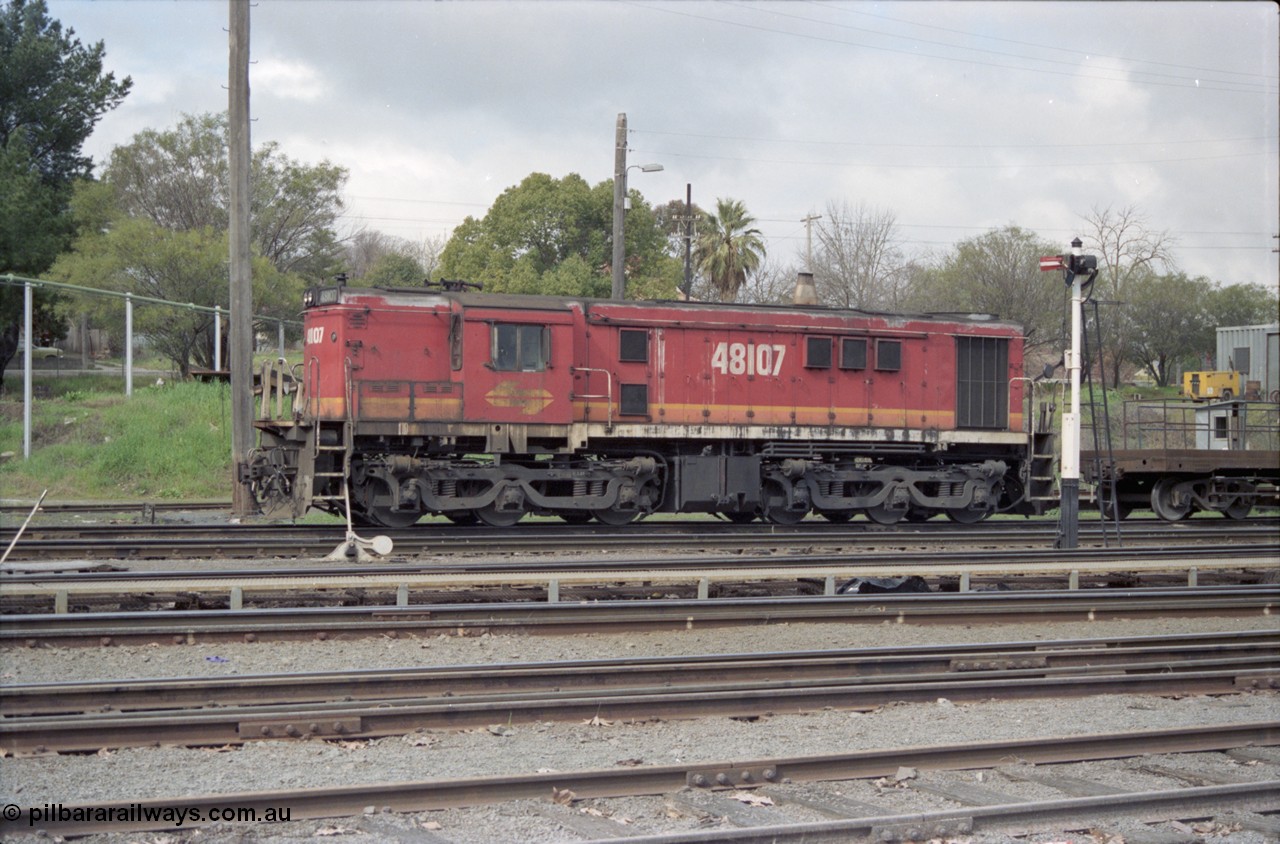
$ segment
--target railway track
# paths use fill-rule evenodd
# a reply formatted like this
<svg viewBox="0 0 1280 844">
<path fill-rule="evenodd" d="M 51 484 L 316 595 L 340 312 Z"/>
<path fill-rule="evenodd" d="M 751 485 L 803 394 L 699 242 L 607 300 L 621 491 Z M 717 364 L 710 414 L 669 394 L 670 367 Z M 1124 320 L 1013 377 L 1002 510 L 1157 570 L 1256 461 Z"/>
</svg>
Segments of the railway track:
<svg viewBox="0 0 1280 844">
<path fill-rule="evenodd" d="M 681 591 L 702 598 L 751 594 L 821 594 L 832 597 L 853 578 L 896 578 L 920 576 L 949 580 L 958 591 L 967 592 L 981 582 L 1034 578 L 1053 579 L 1077 588 L 1081 574 L 1109 578 L 1158 573 L 1181 573 L 1189 585 L 1196 585 L 1201 571 L 1227 571 L 1255 582 L 1280 568 L 1280 544 L 1255 544 L 1211 553 L 1162 548 L 1082 549 L 1065 556 L 1055 551 L 952 551 L 940 562 L 935 552 L 762 555 L 737 555 L 719 560 L 709 557 L 636 559 L 602 558 L 542 567 L 527 559 L 463 560 L 448 563 L 302 567 L 167 571 L 67 571 L 43 573 L 6 573 L 0 580 L 0 608 L 36 611 L 51 605 L 56 613 L 98 604 L 225 606 L 241 610 L 247 599 L 271 603 L 379 603 L 409 606 L 414 599 L 436 603 L 497 589 L 497 595 L 558 603 L 567 590 L 580 590 L 564 599 L 605 599 L 619 595 L 650 598 Z"/>
<path fill-rule="evenodd" d="M 154 745 L 221 746 L 262 739 L 367 739 L 428 729 L 468 729 L 498 723 L 517 726 L 535 722 L 591 720 L 644 720 L 716 716 L 751 717 L 828 708 L 865 710 L 895 702 L 963 701 L 1114 694 L 1219 694 L 1280 687 L 1280 669 L 1274 660 L 1280 631 L 1259 631 L 1216 636 L 1008 643 L 972 647 L 860 650 L 587 661 L 212 678 L 0 686 L 0 746 L 12 755 Z"/>
<path fill-rule="evenodd" d="M 387 536 L 394 541 L 393 557 L 445 554 L 540 553 L 571 553 L 649 549 L 700 551 L 807 547 L 826 549 L 867 549 L 889 544 L 910 547 L 1001 547 L 1052 547 L 1057 533 L 1057 523 L 1046 520 L 993 520 L 977 526 L 957 526 L 942 521 L 889 527 L 871 523 L 829 524 L 813 518 L 798 525 L 732 525 L 718 521 L 648 521 L 621 529 L 598 525 L 572 527 L 552 522 L 522 525 L 514 529 L 462 528 L 425 524 L 411 529 L 362 531 Z M 333 552 L 347 537 L 342 526 L 314 526 L 209 523 L 204 524 L 30 525 L 10 550 L 10 562 L 86 558 L 124 560 L 208 558 L 318 558 Z M 1171 524 L 1156 520 L 1124 523 L 1118 538 L 1113 525 L 1083 524 L 1079 538 L 1087 546 L 1174 544 L 1185 547 L 1275 541 L 1280 535 L 1280 520 L 1257 518 L 1243 521 L 1200 519 Z M 14 527 L 0 528 L 0 546 L 7 548 L 18 533 Z"/>
<path fill-rule="evenodd" d="M 6 615 L 0 629 L 0 647 L 96 647 L 155 644 L 180 646 L 224 642 L 258 642 L 447 636 L 478 637 L 487 633 L 557 635 L 607 631 L 680 631 L 776 624 L 837 623 L 850 625 L 1004 623 L 1219 616 L 1272 618 L 1280 605 L 1280 585 L 1238 587 L 1029 591 L 880 595 L 849 597 L 764 598 L 708 600 L 661 600 L 566 603 L 534 603 L 440 604 L 405 607 L 369 606 L 145 612 Z"/>
<path fill-rule="evenodd" d="M 1022 832 L 1079 828 L 1082 818 L 1090 825 L 1135 818 L 1149 822 L 1223 817 L 1242 827 L 1274 832 L 1274 822 L 1262 814 L 1280 809 L 1280 764 L 1266 749 L 1280 743 L 1280 722 L 1264 722 L 1080 736 L 1045 735 L 1029 739 L 910 747 L 888 747 L 820 756 L 774 757 L 422 781 L 389 784 L 193 795 L 74 805 L 62 819 L 52 805 L 21 808 L 0 820 L 0 833 L 8 836 L 39 828 L 49 835 L 68 836 L 104 832 L 139 832 L 174 828 L 173 811 L 198 812 L 199 821 L 187 814 L 186 826 L 197 826 L 229 807 L 241 817 L 266 818 L 285 808 L 291 822 L 317 818 L 370 818 L 370 814 L 417 812 L 533 800 L 550 822 L 597 842 L 628 828 L 593 822 L 608 817 L 604 809 L 583 817 L 573 807 L 607 806 L 607 799 L 638 795 L 662 795 L 668 808 L 677 802 L 705 815 L 722 814 L 731 828 L 700 831 L 686 829 L 674 835 L 620 836 L 615 840 L 655 844 L 682 841 L 903 841 L 1016 828 Z M 889 806 L 916 806 L 902 797 L 945 795 L 957 808 L 874 814 L 889 801 L 863 802 L 811 784 L 877 779 L 905 785 Z M 1165 764 L 1167 754 L 1193 754 L 1266 765 L 1246 778 L 1232 772 L 1225 783 L 1210 784 Z M 1063 764 L 1102 760 L 1121 762 L 1141 758 L 1141 779 L 1132 765 L 1120 768 L 1128 780 L 1148 781 L 1157 773 L 1166 781 L 1159 789 L 1118 788 L 1076 774 Z M 1052 788 L 1058 796 L 1038 799 L 1009 794 L 1016 784 L 1032 782 Z M 786 808 L 813 807 L 830 820 L 816 823 L 787 822 Z M 987 772 L 1000 789 L 959 782 L 947 772 Z M 746 789 L 759 796 L 754 813 L 732 800 Z M 556 805 L 544 803 L 549 793 L 563 796 Z M 1030 766 L 1055 765 L 1053 774 Z M 920 771 L 920 775 L 901 779 L 902 771 Z M 778 806 L 779 811 L 759 811 L 762 805 Z"/>
</svg>

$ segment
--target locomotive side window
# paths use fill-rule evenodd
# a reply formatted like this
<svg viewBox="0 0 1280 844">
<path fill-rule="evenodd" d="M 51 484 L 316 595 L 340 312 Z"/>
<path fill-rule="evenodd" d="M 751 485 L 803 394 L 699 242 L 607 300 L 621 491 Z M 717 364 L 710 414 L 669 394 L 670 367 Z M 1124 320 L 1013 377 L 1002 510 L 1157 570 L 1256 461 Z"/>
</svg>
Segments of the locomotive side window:
<svg viewBox="0 0 1280 844">
<path fill-rule="evenodd" d="M 620 415 L 646 415 L 648 411 L 647 384 L 620 384 Z"/>
<path fill-rule="evenodd" d="M 832 337 L 806 337 L 806 345 L 805 366 L 809 368 L 820 368 L 829 369 L 832 365 Z"/>
<path fill-rule="evenodd" d="M 876 369 L 882 371 L 899 371 L 902 365 L 901 354 L 901 342 L 892 340 L 876 340 Z"/>
<path fill-rule="evenodd" d="M 841 342 L 840 368 L 846 370 L 862 370 L 867 368 L 867 340 L 859 338 L 843 338 Z"/>
<path fill-rule="evenodd" d="M 461 313 L 455 313 L 451 316 L 450 325 L 450 355 L 451 367 L 454 372 L 462 369 L 463 331 L 463 319 Z"/>
<path fill-rule="evenodd" d="M 620 329 L 620 341 L 619 360 L 625 362 L 648 362 L 648 330 Z"/>
<path fill-rule="evenodd" d="M 497 371 L 541 371 L 546 370 L 550 355 L 548 330 L 541 325 L 508 324 L 496 323 L 491 326 L 491 366 Z"/>
</svg>

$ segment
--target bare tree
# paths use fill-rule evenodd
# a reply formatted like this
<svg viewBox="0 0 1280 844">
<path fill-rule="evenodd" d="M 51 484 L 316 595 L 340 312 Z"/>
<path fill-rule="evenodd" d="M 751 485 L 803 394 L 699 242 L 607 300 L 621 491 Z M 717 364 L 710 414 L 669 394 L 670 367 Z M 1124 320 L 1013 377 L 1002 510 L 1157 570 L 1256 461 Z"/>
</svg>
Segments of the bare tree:
<svg viewBox="0 0 1280 844">
<path fill-rule="evenodd" d="M 893 310 L 900 303 L 904 279 L 904 260 L 896 227 L 896 216 L 890 211 L 873 209 L 861 204 L 853 208 L 846 202 L 831 202 L 827 204 L 823 218 L 818 224 L 813 269 L 820 300 L 828 304 L 846 308 Z"/>
<path fill-rule="evenodd" d="M 437 274 L 440 267 L 441 255 L 448 240 L 444 235 L 425 236 L 421 241 L 412 244 L 412 248 L 408 255 L 418 261 L 424 272 L 424 278 L 430 279 Z"/>
<path fill-rule="evenodd" d="M 347 271 L 352 279 L 363 278 L 378 260 L 386 255 L 397 252 L 397 239 L 376 230 L 366 228 L 358 231 L 344 243 L 344 261 Z"/>
<path fill-rule="evenodd" d="M 1156 231 L 1150 228 L 1144 214 L 1135 206 L 1127 206 L 1116 211 L 1109 207 L 1101 209 L 1095 206 L 1089 215 L 1082 218 L 1086 223 L 1085 252 L 1097 249 L 1103 287 L 1094 297 L 1112 304 L 1108 309 L 1112 318 L 1104 321 L 1102 352 L 1111 369 L 1111 384 L 1118 384 L 1129 348 L 1125 339 L 1129 333 L 1126 304 L 1132 282 L 1162 270 L 1169 272 L 1176 268 L 1171 249 L 1177 240 L 1166 231 Z"/>
<path fill-rule="evenodd" d="M 754 304 L 792 304 L 797 274 L 797 268 L 794 264 L 778 265 L 766 256 L 740 289 L 738 295 L 738 302 Z"/>
</svg>

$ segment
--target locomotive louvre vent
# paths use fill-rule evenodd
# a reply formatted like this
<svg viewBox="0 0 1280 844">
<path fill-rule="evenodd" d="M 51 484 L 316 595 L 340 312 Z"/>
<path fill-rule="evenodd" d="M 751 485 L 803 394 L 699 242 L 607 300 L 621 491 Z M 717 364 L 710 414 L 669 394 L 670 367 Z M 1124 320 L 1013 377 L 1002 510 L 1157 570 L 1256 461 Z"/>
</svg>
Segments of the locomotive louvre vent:
<svg viewBox="0 0 1280 844">
<path fill-rule="evenodd" d="M 961 428 L 1005 429 L 1008 424 L 1008 341 L 1005 337 L 956 337 L 956 424 Z"/>
</svg>

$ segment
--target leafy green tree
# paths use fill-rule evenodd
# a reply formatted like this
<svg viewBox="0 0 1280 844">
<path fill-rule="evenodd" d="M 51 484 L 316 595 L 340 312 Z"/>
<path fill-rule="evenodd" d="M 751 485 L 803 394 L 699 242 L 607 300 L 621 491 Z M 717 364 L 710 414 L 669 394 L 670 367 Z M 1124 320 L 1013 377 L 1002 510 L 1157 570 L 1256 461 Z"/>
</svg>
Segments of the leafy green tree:
<svg viewBox="0 0 1280 844">
<path fill-rule="evenodd" d="M 229 348 L 224 338 L 229 329 L 229 233 L 209 226 L 183 230 L 166 229 L 145 218 L 118 217 L 107 231 L 78 238 L 72 251 L 61 256 L 49 273 L 55 278 L 74 284 L 223 309 L 224 350 Z M 173 361 L 185 377 L 193 367 L 221 369 L 223 362 L 213 360 L 215 320 L 212 313 L 175 306 L 141 303 L 135 306 L 134 331 L 149 338 L 154 348 Z M 282 273 L 265 257 L 254 256 L 252 272 L 255 312 L 289 313 L 296 311 L 304 284 L 299 276 Z M 82 307 L 91 314 L 95 323 L 123 333 L 123 316 L 119 301 L 85 297 Z"/>
<path fill-rule="evenodd" d="M 1209 291 L 1206 306 L 1214 332 L 1208 347 L 1210 351 L 1216 348 L 1216 328 L 1273 323 L 1277 321 L 1278 305 L 1277 289 L 1253 284 L 1235 284 L 1227 286 L 1214 287 Z"/>
<path fill-rule="evenodd" d="M 180 231 L 208 227 L 220 231 L 229 228 L 229 193 L 228 122 L 225 114 L 185 115 L 175 128 L 163 131 L 143 130 L 128 144 L 114 149 L 102 178 L 113 187 L 117 209 L 126 216 L 146 218 L 165 229 Z M 344 207 L 341 195 L 348 171 L 326 161 L 311 166 L 288 159 L 273 141 L 254 149 L 251 171 L 250 229 L 254 250 L 283 272 L 292 272 L 316 282 L 333 275 L 340 265 L 341 251 L 333 230 Z"/>
<path fill-rule="evenodd" d="M 424 280 L 423 268 L 415 259 L 406 255 L 390 252 L 376 259 L 362 280 L 362 284 L 373 287 L 408 287 L 421 286 Z"/>
<path fill-rule="evenodd" d="M 483 218 L 468 217 L 455 230 L 440 255 L 439 276 L 482 283 L 486 292 L 536 293 L 593 297 L 608 295 L 611 288 L 612 183 L 605 181 L 592 188 L 576 173 L 557 179 L 535 172 L 501 194 Z M 647 202 L 633 189 L 625 228 L 628 284 L 630 290 L 665 290 L 667 296 L 674 294 L 680 267 L 664 250 L 665 236 Z"/>
<path fill-rule="evenodd" d="M 129 78 L 117 81 L 112 73 L 103 71 L 104 43 L 87 46 L 74 37 L 75 31 L 50 18 L 45 0 L 8 0 L 0 8 L 0 186 L 0 272 L 41 277 L 73 236 L 66 210 L 73 181 L 90 176 L 92 161 L 80 151 L 100 117 L 123 101 L 132 84 Z M 5 285 L 0 286 L 0 371 L 15 355 L 22 318 L 23 289 Z M 52 294 L 37 290 L 34 297 L 35 332 L 45 338 L 65 336 L 65 327 Z"/>
<path fill-rule="evenodd" d="M 708 213 L 704 216 L 702 228 L 699 234 L 695 261 L 700 271 L 710 283 L 712 290 L 721 301 L 734 301 L 750 273 L 754 272 L 765 256 L 766 250 L 761 232 L 754 227 L 755 219 L 748 214 L 744 204 L 737 200 L 718 198 L 716 214 Z"/>
<path fill-rule="evenodd" d="M 131 143 L 114 149 L 101 183 L 85 184 L 77 190 L 73 205 L 80 235 L 50 271 L 53 276 L 79 285 L 132 293 L 209 308 L 229 306 L 227 121 L 223 115 L 186 116 L 174 130 L 140 132 Z M 340 253 L 333 227 L 342 208 L 340 193 L 347 171 L 329 164 L 303 165 L 286 158 L 275 144 L 265 144 L 254 152 L 250 228 L 253 238 L 253 302 L 256 315 L 294 320 L 304 286 L 332 275 L 340 265 Z M 185 375 L 193 364 L 222 369 L 213 358 L 213 315 L 194 310 L 153 319 L 141 316 L 135 327 L 173 360 Z M 82 308 L 109 323 L 118 320 L 119 308 L 85 304 Z"/>
<path fill-rule="evenodd" d="M 1213 335 L 1206 307 L 1214 285 L 1206 278 L 1189 278 L 1183 273 L 1160 275 L 1152 273 L 1134 273 L 1128 279 L 1126 301 L 1123 306 L 1126 331 L 1122 339 L 1125 358 L 1145 368 L 1159 386 L 1169 386 L 1176 377 L 1175 364 L 1201 350 L 1206 333 Z"/>
<path fill-rule="evenodd" d="M 1027 350 L 1063 348 L 1066 301 L 1061 276 L 1042 273 L 1039 269 L 1038 257 L 1059 251 L 1055 246 L 1031 232 L 1013 224 L 962 241 L 930 267 L 916 271 L 906 303 L 908 308 L 919 311 L 991 313 L 1023 325 Z M 1039 369 L 1037 361 L 1028 360 L 1028 368 Z"/>
</svg>

